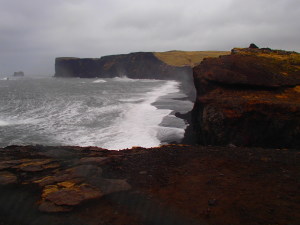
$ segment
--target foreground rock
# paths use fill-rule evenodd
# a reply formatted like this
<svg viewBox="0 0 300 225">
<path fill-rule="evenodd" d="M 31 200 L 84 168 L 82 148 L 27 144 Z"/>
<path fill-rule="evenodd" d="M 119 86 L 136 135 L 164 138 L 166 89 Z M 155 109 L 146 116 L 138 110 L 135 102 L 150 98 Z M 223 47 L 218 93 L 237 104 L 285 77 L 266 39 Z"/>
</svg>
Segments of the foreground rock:
<svg viewBox="0 0 300 225">
<path fill-rule="evenodd" d="M 296 224 L 300 222 L 299 188 L 300 168 L 300 156 L 298 150 L 225 147 L 209 147 L 174 145 L 169 145 L 151 149 L 137 148 L 125 151 L 110 151 L 93 147 L 82 148 L 76 147 L 54 147 L 32 146 L 24 147 L 12 146 L 0 150 L 0 225 L 26 225 L 30 224 L 39 225 L 139 225 L 143 224 L 152 225 L 161 224 L 165 225 L 234 224 Z"/>
<path fill-rule="evenodd" d="M 116 192 L 132 189 L 126 180 L 116 179 L 106 179 L 102 177 L 102 171 L 101 166 L 105 160 L 108 161 L 106 157 L 96 157 L 102 156 L 102 152 L 98 151 L 94 154 L 84 154 L 70 149 L 54 148 L 28 148 L 16 147 L 1 153 L 0 170 L 0 185 L 17 184 L 17 183 L 25 185 L 35 184 L 41 187 L 41 197 L 39 203 L 39 210 L 45 212 L 60 212 L 71 211 L 73 207 L 79 205 L 85 201 L 102 197 L 105 195 Z M 84 157 L 88 155 L 94 157 Z"/>
<path fill-rule="evenodd" d="M 197 92 L 197 97 L 193 112 L 193 118 L 198 142 L 206 144 L 226 145 L 231 144 L 241 146 L 289 147 L 300 147 L 300 54 L 293 52 L 289 52 L 278 50 L 251 48 L 244 49 L 233 49 L 231 55 L 221 57 L 213 59 L 206 59 L 198 66 L 194 68 L 194 79 Z"/>
</svg>

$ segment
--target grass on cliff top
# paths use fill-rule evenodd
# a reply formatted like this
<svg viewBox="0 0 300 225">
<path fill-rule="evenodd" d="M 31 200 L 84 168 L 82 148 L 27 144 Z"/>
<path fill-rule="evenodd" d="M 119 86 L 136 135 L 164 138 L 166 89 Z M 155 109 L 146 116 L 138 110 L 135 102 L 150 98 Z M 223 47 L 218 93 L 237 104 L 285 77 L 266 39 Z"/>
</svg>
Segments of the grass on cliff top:
<svg viewBox="0 0 300 225">
<path fill-rule="evenodd" d="M 300 54 L 296 52 L 288 52 L 281 50 L 273 50 L 270 52 L 259 51 L 258 49 L 257 53 L 254 49 L 254 51 L 249 51 L 248 49 L 234 48 L 237 50 L 237 54 L 246 55 L 255 55 L 255 56 L 267 58 L 276 60 L 277 61 L 283 61 L 292 65 L 300 69 Z"/>
<path fill-rule="evenodd" d="M 200 63 L 204 58 L 213 57 L 217 57 L 221 55 L 227 55 L 231 53 L 227 51 L 169 51 L 167 52 L 154 52 L 154 55 L 159 59 L 169 65 L 176 66 L 189 66 L 193 67 Z"/>
<path fill-rule="evenodd" d="M 244 48 L 246 49 L 240 48 L 235 48 L 236 52 L 235 54 L 244 55 L 249 55 L 254 56 L 261 57 L 264 59 L 272 60 L 268 62 L 271 63 L 269 64 L 275 66 L 277 65 L 276 69 L 280 68 L 280 70 L 281 74 L 287 76 L 291 73 L 299 73 L 300 71 L 300 54 L 296 52 L 289 52 L 281 50 L 278 50 L 264 51 L 260 49 L 256 50 L 257 49 L 250 49 Z"/>
</svg>

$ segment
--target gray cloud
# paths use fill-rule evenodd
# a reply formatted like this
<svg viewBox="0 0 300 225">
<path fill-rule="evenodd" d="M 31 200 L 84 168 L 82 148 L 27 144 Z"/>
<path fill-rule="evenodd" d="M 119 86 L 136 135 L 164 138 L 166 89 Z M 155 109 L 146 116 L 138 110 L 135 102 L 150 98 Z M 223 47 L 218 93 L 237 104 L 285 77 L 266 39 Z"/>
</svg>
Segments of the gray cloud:
<svg viewBox="0 0 300 225">
<path fill-rule="evenodd" d="M 300 33 L 300 4 L 299 0 L 195 0 L 57 0 L 29 0 L 25 1 L 9 0 L 0 0 L 0 73 L 9 75 L 18 70 L 23 70 L 27 73 L 54 74 L 54 58 L 58 56 L 96 57 L 109 54 L 127 53 L 135 51 L 164 51 L 173 49 L 188 50 L 229 50 L 234 46 L 244 47 L 253 42 L 260 46 L 281 49 L 300 51 L 299 41 Z"/>
</svg>

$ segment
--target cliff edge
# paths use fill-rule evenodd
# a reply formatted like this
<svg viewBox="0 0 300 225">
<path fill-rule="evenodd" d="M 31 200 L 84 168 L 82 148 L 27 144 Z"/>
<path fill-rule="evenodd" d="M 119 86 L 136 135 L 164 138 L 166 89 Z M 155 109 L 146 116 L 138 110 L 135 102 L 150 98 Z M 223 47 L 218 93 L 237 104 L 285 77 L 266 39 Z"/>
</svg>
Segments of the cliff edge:
<svg viewBox="0 0 300 225">
<path fill-rule="evenodd" d="M 55 77 L 78 77 L 85 78 L 98 77 L 107 78 L 125 76 L 135 79 L 137 78 L 142 79 L 180 79 L 180 77 L 187 73 L 192 73 L 191 67 L 185 66 L 181 66 L 179 67 L 166 64 L 160 60 L 151 52 L 139 52 L 135 53 L 106 56 L 99 58 L 72 58 L 68 57 L 56 58 L 55 65 Z"/>
<path fill-rule="evenodd" d="M 287 147 L 300 147 L 300 53 L 278 50 L 251 48 L 239 49 L 235 47 L 230 55 L 207 59 L 203 60 L 201 64 L 193 68 L 193 73 L 197 96 L 192 115 L 197 142 L 204 144 L 225 145 L 229 144 L 241 146 Z"/>
</svg>

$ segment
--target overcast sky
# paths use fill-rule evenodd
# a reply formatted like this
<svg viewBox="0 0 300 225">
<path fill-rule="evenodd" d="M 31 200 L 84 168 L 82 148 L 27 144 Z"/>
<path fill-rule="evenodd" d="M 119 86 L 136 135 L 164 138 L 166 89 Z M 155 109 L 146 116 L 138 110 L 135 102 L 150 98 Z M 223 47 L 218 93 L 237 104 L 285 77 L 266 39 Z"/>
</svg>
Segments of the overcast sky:
<svg viewBox="0 0 300 225">
<path fill-rule="evenodd" d="M 0 0 L 0 75 L 10 75 L 15 71 L 22 70 L 27 74 L 53 74 L 55 57 L 65 56 L 86 57 L 100 57 L 104 55 L 144 51 L 191 50 L 229 50 L 234 47 L 247 47 L 252 41 L 261 47 L 300 51 L 300 0 L 162 0 Z"/>
</svg>

